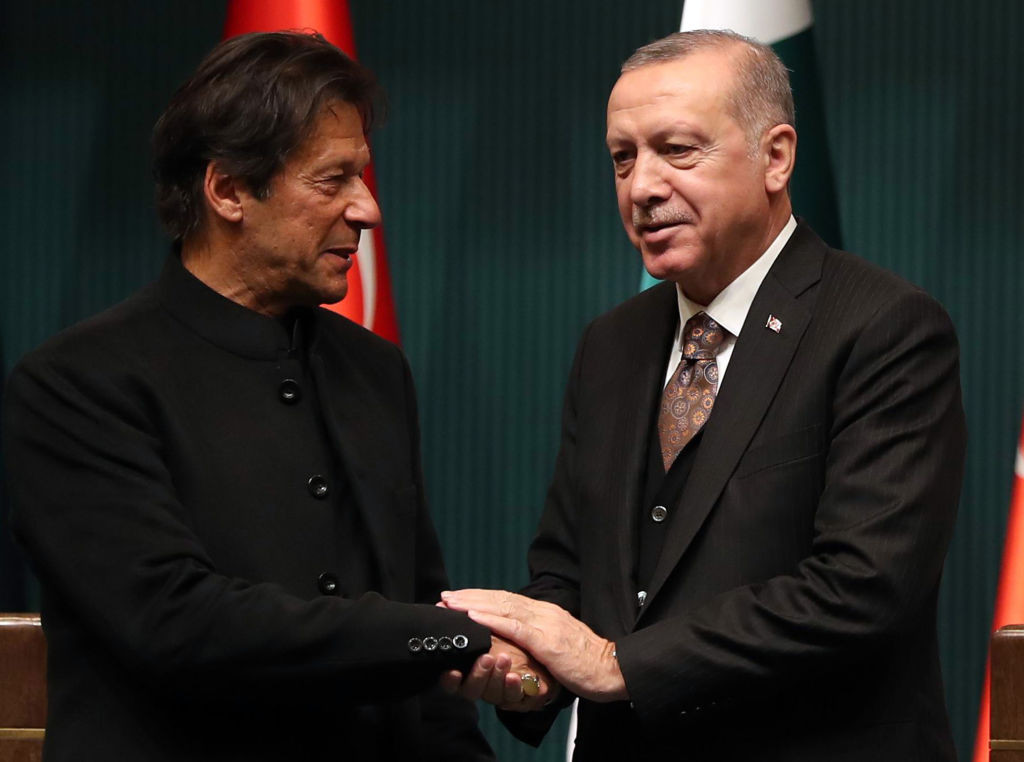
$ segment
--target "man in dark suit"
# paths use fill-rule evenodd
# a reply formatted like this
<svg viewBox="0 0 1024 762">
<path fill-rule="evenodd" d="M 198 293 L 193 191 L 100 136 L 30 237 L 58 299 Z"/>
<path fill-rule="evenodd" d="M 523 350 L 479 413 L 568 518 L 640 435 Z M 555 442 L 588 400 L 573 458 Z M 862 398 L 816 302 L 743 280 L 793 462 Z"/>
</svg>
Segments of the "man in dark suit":
<svg viewBox="0 0 1024 762">
<path fill-rule="evenodd" d="M 432 605 L 448 582 L 424 497 L 417 416 L 410 370 L 399 348 L 317 305 L 342 300 L 361 231 L 379 223 L 379 210 L 362 179 L 376 90 L 371 74 L 317 35 L 261 33 L 219 44 L 176 95 L 156 126 L 153 139 L 159 212 L 176 245 L 158 280 L 125 302 L 58 335 L 23 360 L 11 377 L 3 416 L 15 528 L 39 575 L 49 655 L 49 714 L 44 756 L 46 760 L 492 760 L 470 702 L 435 690 L 442 670 L 468 666 L 493 643 L 486 627 Z"/>
<path fill-rule="evenodd" d="M 461 687 L 468 694 L 482 694 L 507 708 L 542 711 L 503 717 L 517 735 L 536 744 L 570 693 L 581 697 L 574 759 L 780 760 L 784 762 L 954 760 L 939 666 L 935 622 L 938 587 L 960 490 L 965 440 L 955 332 L 942 308 L 922 291 L 850 254 L 831 249 L 791 213 L 788 187 L 797 151 L 787 71 L 769 48 L 725 32 L 680 33 L 642 48 L 627 61 L 608 101 L 608 138 L 621 218 L 649 273 L 666 280 L 593 321 L 579 344 L 566 395 L 561 446 L 548 501 L 529 555 L 531 581 L 523 596 L 491 591 L 446 592 L 444 601 L 530 650 L 565 690 L 546 710 L 537 699 L 508 700 L 519 675 L 495 675 L 493 659 L 472 669 Z"/>
</svg>

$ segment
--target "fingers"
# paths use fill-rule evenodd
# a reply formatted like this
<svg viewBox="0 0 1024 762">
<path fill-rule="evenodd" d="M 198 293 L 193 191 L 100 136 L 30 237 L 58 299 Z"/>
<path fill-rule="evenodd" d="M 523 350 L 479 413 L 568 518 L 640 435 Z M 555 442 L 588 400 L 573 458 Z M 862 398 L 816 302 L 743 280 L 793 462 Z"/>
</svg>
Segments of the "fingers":
<svg viewBox="0 0 1024 762">
<path fill-rule="evenodd" d="M 561 689 L 544 667 L 523 650 L 495 635 L 493 639 L 491 652 L 480 657 L 466 675 L 454 669 L 443 673 L 439 680 L 441 688 L 450 693 L 456 693 L 470 700 L 484 700 L 506 710 L 520 712 L 536 711 L 544 707 Z M 525 673 L 535 676 L 538 682 L 538 694 L 531 696 L 526 694 L 522 677 Z"/>
<path fill-rule="evenodd" d="M 446 591 L 441 594 L 442 601 L 450 608 L 465 611 L 471 609 L 506 617 L 518 617 L 528 611 L 531 604 L 536 604 L 531 599 L 505 591 L 477 589 L 466 589 L 458 591 Z"/>
<path fill-rule="evenodd" d="M 496 658 L 488 653 L 479 657 L 469 672 L 462 681 L 458 689 L 460 695 L 470 700 L 477 700 L 482 698 L 496 669 Z M 501 674 L 502 681 L 507 668 Z"/>
<path fill-rule="evenodd" d="M 456 693 L 459 689 L 463 680 L 463 674 L 457 670 L 451 670 L 442 674 L 439 680 L 439 684 L 442 690 L 450 694 Z"/>
</svg>

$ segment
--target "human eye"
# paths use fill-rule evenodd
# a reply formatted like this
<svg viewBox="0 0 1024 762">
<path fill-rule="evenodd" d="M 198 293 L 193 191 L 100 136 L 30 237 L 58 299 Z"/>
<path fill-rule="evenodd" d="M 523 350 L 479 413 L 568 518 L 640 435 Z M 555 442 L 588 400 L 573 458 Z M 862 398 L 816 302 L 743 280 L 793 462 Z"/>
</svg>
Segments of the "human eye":
<svg viewBox="0 0 1024 762">
<path fill-rule="evenodd" d="M 628 172 L 632 165 L 636 154 L 630 149 L 611 149 L 611 157 L 614 169 L 617 173 L 622 174 Z"/>
<path fill-rule="evenodd" d="M 684 143 L 671 142 L 666 144 L 664 150 L 665 154 L 674 157 L 685 157 L 692 154 L 696 150 L 695 146 Z"/>
<path fill-rule="evenodd" d="M 326 195 L 333 195 L 337 193 L 348 179 L 346 174 L 330 174 L 324 175 L 316 180 L 315 185 L 318 191 Z"/>
<path fill-rule="evenodd" d="M 663 157 L 674 166 L 684 168 L 696 165 L 701 152 L 699 146 L 691 142 L 685 141 L 667 141 L 662 146 L 660 152 Z"/>
</svg>

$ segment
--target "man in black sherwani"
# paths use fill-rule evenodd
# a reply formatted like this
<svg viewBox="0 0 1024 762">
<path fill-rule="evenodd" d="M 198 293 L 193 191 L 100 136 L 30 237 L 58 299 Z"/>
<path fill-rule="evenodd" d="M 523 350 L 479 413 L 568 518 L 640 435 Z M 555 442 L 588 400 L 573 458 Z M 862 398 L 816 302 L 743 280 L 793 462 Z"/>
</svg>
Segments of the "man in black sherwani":
<svg viewBox="0 0 1024 762">
<path fill-rule="evenodd" d="M 242 36 L 220 44 L 180 89 L 156 126 L 153 138 L 158 209 L 176 249 L 157 281 L 127 301 L 56 336 L 20 362 L 10 380 L 3 417 L 14 527 L 38 574 L 49 654 L 49 715 L 44 754 L 49 762 L 64 760 L 491 760 L 470 702 L 435 690 L 441 671 L 467 665 L 492 646 L 489 631 L 464 615 L 432 606 L 447 583 L 437 538 L 425 504 L 414 388 L 407 363 L 399 348 L 317 305 L 342 300 L 361 231 L 379 224 L 379 210 L 361 176 L 370 159 L 366 138 L 376 98 L 372 75 L 319 36 L 283 33 Z"/>
</svg>

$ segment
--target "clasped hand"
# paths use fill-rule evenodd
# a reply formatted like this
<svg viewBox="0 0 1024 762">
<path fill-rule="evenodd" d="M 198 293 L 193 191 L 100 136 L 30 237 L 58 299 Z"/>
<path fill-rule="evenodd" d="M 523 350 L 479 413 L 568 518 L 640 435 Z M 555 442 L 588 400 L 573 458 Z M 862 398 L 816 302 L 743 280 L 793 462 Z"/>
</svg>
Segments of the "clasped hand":
<svg viewBox="0 0 1024 762">
<path fill-rule="evenodd" d="M 441 681 L 442 687 L 474 700 L 480 698 L 504 709 L 515 711 L 534 711 L 553 701 L 563 686 L 578 696 L 601 702 L 628 699 L 628 693 L 615 656 L 615 644 L 601 637 L 559 606 L 503 591 L 469 589 L 442 593 L 441 606 L 465 612 L 474 620 L 492 630 L 492 647 L 489 653 L 480 656 L 467 675 L 457 671 L 446 672 Z M 540 691 L 533 697 L 523 693 L 522 673 L 530 673 L 540 678 Z"/>
</svg>

